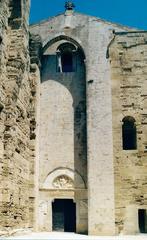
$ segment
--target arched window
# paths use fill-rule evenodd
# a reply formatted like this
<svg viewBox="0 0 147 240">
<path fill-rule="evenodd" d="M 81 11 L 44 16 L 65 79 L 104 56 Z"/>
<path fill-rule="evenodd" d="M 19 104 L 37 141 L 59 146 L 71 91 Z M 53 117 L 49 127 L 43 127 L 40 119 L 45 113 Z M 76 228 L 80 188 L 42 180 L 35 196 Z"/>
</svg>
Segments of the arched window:
<svg viewBox="0 0 147 240">
<path fill-rule="evenodd" d="M 132 150 L 137 148 L 136 131 L 135 119 L 132 117 L 128 116 L 123 119 L 122 133 L 123 143 L 123 150 Z"/>
<path fill-rule="evenodd" d="M 57 50 L 57 71 L 60 72 L 74 72 L 75 70 L 75 63 L 76 57 L 75 59 L 75 54 L 74 54 L 76 50 L 75 46 L 69 43 L 64 43 L 60 45 Z"/>
</svg>

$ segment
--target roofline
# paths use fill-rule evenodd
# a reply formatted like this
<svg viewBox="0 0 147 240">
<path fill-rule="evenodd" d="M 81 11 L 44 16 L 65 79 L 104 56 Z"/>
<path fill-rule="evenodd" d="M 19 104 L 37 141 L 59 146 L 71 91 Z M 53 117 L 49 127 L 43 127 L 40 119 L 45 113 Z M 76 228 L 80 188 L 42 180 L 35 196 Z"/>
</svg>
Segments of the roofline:
<svg viewBox="0 0 147 240">
<path fill-rule="evenodd" d="M 127 31 L 121 32 L 116 32 L 113 34 L 118 35 L 125 35 L 131 33 L 131 34 L 140 33 L 147 33 L 147 30 L 140 30 L 136 31 L 131 31 L 125 32 Z"/>
<path fill-rule="evenodd" d="M 64 14 L 65 13 L 61 13 L 54 16 L 51 16 L 45 19 L 41 20 L 38 22 L 33 23 L 29 24 L 29 27 L 33 27 L 34 25 L 34 27 L 38 25 L 42 24 L 53 19 L 54 18 L 55 18 Z"/>
<path fill-rule="evenodd" d="M 86 16 L 90 18 L 93 18 L 94 19 L 110 25 L 114 25 L 113 26 L 121 28 L 127 31 L 127 30 L 132 32 L 134 29 L 134 32 L 140 31 L 138 32 L 143 31 L 141 32 L 147 31 L 147 30 L 139 29 L 135 27 L 131 27 L 124 25 L 123 25 L 119 23 L 112 22 L 104 19 L 102 19 L 98 17 L 82 13 L 76 11 L 73 13 Z M 46 19 L 44 19 L 38 22 L 30 24 L 29 27 L 31 27 L 31 28 L 36 26 L 39 25 L 44 24 L 44 23 L 53 19 L 60 16 L 65 14 L 65 12 L 63 12 L 54 16 L 52 16 Z"/>
</svg>

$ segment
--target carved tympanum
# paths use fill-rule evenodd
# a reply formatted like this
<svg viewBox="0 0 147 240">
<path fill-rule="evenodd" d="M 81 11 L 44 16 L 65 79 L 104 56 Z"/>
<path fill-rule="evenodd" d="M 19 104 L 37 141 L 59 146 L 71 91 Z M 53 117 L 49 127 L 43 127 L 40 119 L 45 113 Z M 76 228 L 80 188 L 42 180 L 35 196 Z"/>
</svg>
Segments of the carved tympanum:
<svg viewBox="0 0 147 240">
<path fill-rule="evenodd" d="M 55 179 L 53 182 L 53 186 L 54 188 L 63 189 L 70 189 L 68 188 L 72 189 L 74 186 L 73 180 L 67 176 L 66 175 L 62 175 L 60 176 L 59 176 L 56 178 Z"/>
</svg>

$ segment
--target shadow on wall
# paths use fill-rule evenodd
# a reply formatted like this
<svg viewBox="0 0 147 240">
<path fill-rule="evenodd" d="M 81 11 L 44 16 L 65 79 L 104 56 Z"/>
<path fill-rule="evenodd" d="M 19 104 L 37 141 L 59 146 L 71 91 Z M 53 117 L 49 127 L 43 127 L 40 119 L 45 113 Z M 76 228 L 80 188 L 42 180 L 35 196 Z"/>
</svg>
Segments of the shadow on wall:
<svg viewBox="0 0 147 240">
<path fill-rule="evenodd" d="M 85 65 L 84 61 L 85 57 L 82 50 L 77 43 L 73 40 L 69 42 L 69 39 L 62 38 L 62 36 L 53 40 L 44 47 L 44 53 L 42 57 L 42 84 L 48 81 L 54 81 L 63 86 L 69 91 L 72 97 L 73 101 L 72 108 L 73 106 L 74 122 L 73 130 L 74 132 L 74 169 L 80 173 L 86 183 L 87 181 L 87 135 L 86 112 L 86 76 Z M 74 180 L 75 188 L 78 188 L 78 182 L 75 174 Z M 59 96 L 53 96 L 56 98 Z"/>
</svg>

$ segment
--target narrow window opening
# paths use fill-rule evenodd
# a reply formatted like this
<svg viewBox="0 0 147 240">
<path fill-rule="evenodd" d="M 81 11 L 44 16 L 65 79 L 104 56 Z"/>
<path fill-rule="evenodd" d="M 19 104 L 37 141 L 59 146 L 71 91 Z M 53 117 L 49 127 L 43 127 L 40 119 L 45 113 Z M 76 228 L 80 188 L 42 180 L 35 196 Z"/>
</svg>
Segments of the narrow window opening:
<svg viewBox="0 0 147 240">
<path fill-rule="evenodd" d="M 135 119 L 131 117 L 125 117 L 123 120 L 122 132 L 123 144 L 123 150 L 132 150 L 137 149 L 136 131 Z"/>
<path fill-rule="evenodd" d="M 1 113 L 4 107 L 2 103 L 0 101 L 0 113 Z"/>
<path fill-rule="evenodd" d="M 138 212 L 138 220 L 140 233 L 147 233 L 147 222 L 146 219 L 147 221 L 146 210 L 144 209 L 139 209 Z"/>
<path fill-rule="evenodd" d="M 62 44 L 58 47 L 57 52 L 57 71 L 60 72 L 75 72 L 76 60 L 75 54 L 76 50 L 75 46 L 69 43 L 66 43 Z"/>
<path fill-rule="evenodd" d="M 68 52 L 70 51 L 67 52 L 63 52 L 61 56 L 62 67 L 62 71 L 65 72 L 73 72 L 73 57 L 72 52 Z"/>
<path fill-rule="evenodd" d="M 0 101 L 0 120 L 2 120 L 2 114 L 1 114 L 3 110 L 4 107 L 2 103 Z"/>
</svg>

